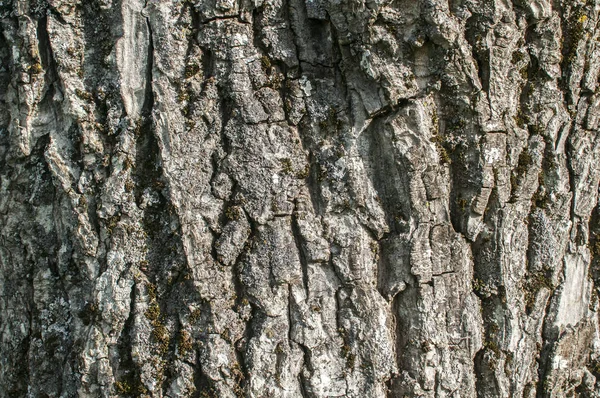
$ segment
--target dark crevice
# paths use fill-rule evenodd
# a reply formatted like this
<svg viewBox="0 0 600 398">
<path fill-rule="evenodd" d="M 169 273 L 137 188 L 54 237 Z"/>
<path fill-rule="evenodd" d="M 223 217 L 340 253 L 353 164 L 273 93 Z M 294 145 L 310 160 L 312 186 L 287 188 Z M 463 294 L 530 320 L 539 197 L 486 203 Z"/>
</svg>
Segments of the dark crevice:
<svg viewBox="0 0 600 398">
<path fill-rule="evenodd" d="M 148 36 L 149 40 L 148 45 L 148 50 L 145 75 L 146 77 L 146 83 L 144 96 L 144 100 L 141 112 L 142 117 L 150 118 L 152 112 L 154 104 L 153 79 L 154 55 L 154 44 L 152 27 L 148 18 L 146 18 L 146 22 L 148 31 Z"/>
<path fill-rule="evenodd" d="M 250 304 L 247 298 L 246 288 L 242 281 L 241 273 L 242 271 L 242 263 L 249 250 L 249 242 L 251 242 L 254 237 L 253 231 L 247 239 L 246 245 L 236 260 L 232 268 L 232 279 L 236 297 L 236 309 Z M 250 325 L 252 317 L 244 322 L 243 338 L 235 342 L 234 346 L 236 356 L 242 376 L 240 381 L 238 379 L 238 388 L 243 391 L 250 378 L 250 374 L 247 361 L 247 345 L 242 343 L 245 341 L 249 341 L 252 336 Z"/>
<path fill-rule="evenodd" d="M 396 295 L 392 303 L 392 308 L 393 314 L 396 320 L 396 358 L 399 374 L 398 376 L 392 378 L 388 383 L 393 397 L 402 396 L 409 396 L 413 394 L 412 387 L 403 383 L 405 377 L 403 373 L 408 375 L 417 381 L 424 370 L 422 363 L 416 366 L 412 358 L 420 358 L 423 354 L 423 349 L 420 341 L 415 340 L 410 331 L 422 328 L 421 320 L 413 315 L 416 307 L 418 307 L 419 295 L 419 288 L 412 285 L 407 285 L 406 289 Z"/>
<path fill-rule="evenodd" d="M 306 386 L 307 381 L 302 373 L 301 372 L 298 376 L 298 380 L 300 387 L 300 391 L 302 398 L 309 398 L 310 396 L 308 393 Z"/>
<path fill-rule="evenodd" d="M 392 141 L 388 140 L 384 131 L 386 127 L 386 117 L 382 116 L 373 120 L 369 126 L 358 139 L 361 150 L 361 156 L 368 176 L 372 183 L 386 217 L 386 222 L 390 229 L 389 234 L 398 234 L 407 232 L 407 223 L 412 215 L 409 193 L 409 182 L 410 176 L 404 165 L 403 159 L 397 159 Z"/>
<path fill-rule="evenodd" d="M 544 398 L 549 396 L 546 390 L 548 375 L 552 369 L 553 350 L 555 343 L 555 338 L 550 338 L 543 333 L 542 337 L 543 343 L 538 349 L 538 356 L 536 360 L 538 363 L 538 377 L 535 388 L 537 398 Z M 544 320 L 542 326 L 542 331 L 548 330 L 548 322 L 550 322 L 547 315 L 551 313 L 552 298 L 547 302 L 544 314 L 543 312 Z"/>
<path fill-rule="evenodd" d="M 324 211 L 321 196 L 321 169 L 319 161 L 314 151 L 310 149 L 313 145 L 310 132 L 311 128 L 309 118 L 306 114 L 301 120 L 298 127 L 301 139 L 302 149 L 308 153 L 307 159 L 308 165 L 308 175 L 306 179 L 306 184 L 309 194 L 313 210 L 318 215 L 323 215 Z"/>
<path fill-rule="evenodd" d="M 245 300 L 247 300 L 246 295 L 245 286 L 242 282 L 240 274 L 241 270 L 241 264 L 242 260 L 247 254 L 246 246 L 235 261 L 232 270 L 232 280 L 236 295 L 236 301 L 238 305 L 242 305 Z M 249 236 L 247 242 L 254 238 L 253 236 Z"/>
<path fill-rule="evenodd" d="M 202 53 L 201 65 L 205 83 L 205 88 L 207 82 L 212 78 L 213 78 L 216 71 L 215 68 L 216 58 L 213 53 L 211 49 L 204 47 L 200 46 Z"/>
<path fill-rule="evenodd" d="M 293 340 L 292 337 L 293 324 L 292 321 L 293 318 L 292 313 L 292 285 L 288 283 L 288 327 L 287 336 L 288 344 L 292 345 L 291 344 Z"/>
<path fill-rule="evenodd" d="M 310 358 L 311 358 L 310 349 L 306 346 L 298 342 L 294 341 L 296 343 L 303 353 L 303 368 L 307 369 L 310 373 L 313 371 Z M 300 384 L 300 390 L 303 397 L 310 397 L 311 395 L 308 390 L 307 386 L 308 382 L 305 377 L 301 370 L 299 374 Z"/>
<path fill-rule="evenodd" d="M 570 192 L 574 193 L 577 192 L 577 178 L 574 170 L 572 164 L 572 158 L 578 156 L 576 149 L 572 147 L 571 138 L 575 132 L 576 128 L 574 122 L 570 128 L 570 132 L 569 136 L 566 140 L 565 147 L 566 163 L 566 167 L 569 177 L 569 184 Z M 575 225 L 577 222 L 577 218 L 575 210 L 577 197 L 572 197 L 570 205 L 570 211 L 569 218 Z"/>
<path fill-rule="evenodd" d="M 309 292 L 308 269 L 308 263 L 305 252 L 302 246 L 303 239 L 297 222 L 297 218 L 298 216 L 295 210 L 294 211 L 291 224 L 291 231 L 293 235 L 294 240 L 299 256 L 300 263 L 302 268 L 302 276 L 303 286 L 306 293 L 306 298 L 308 301 L 310 290 Z"/>
<path fill-rule="evenodd" d="M 595 293 L 598 294 L 600 286 L 600 204 L 593 209 L 589 223 L 589 240 L 588 245 L 590 249 L 591 264 L 590 265 L 590 274 L 593 280 Z M 598 372 L 600 376 L 600 366 Z"/>
<path fill-rule="evenodd" d="M 294 54 L 298 62 L 298 67 L 297 76 L 303 76 L 303 71 L 301 63 L 299 59 L 299 54 L 298 40 L 300 39 L 293 25 L 292 20 L 297 13 L 293 10 L 292 4 L 291 4 L 293 0 L 283 0 L 282 8 L 284 9 L 285 17 L 286 21 L 288 21 L 288 27 L 292 37 L 291 41 L 293 46 Z"/>
<path fill-rule="evenodd" d="M 483 90 L 487 93 L 489 93 L 490 74 L 490 67 L 489 50 L 484 40 L 490 30 L 492 30 L 491 21 L 486 20 L 481 14 L 475 14 L 466 21 L 466 27 L 465 36 L 471 47 L 471 50 L 473 57 L 477 64 L 477 70 L 479 79 Z"/>
<path fill-rule="evenodd" d="M 119 386 L 128 386 L 137 391 L 142 385 L 140 377 L 141 369 L 138 368 L 132 358 L 132 334 L 135 332 L 133 328 L 135 320 L 136 285 L 131 288 L 130 299 L 130 304 L 129 315 L 125 323 L 118 339 L 117 346 L 118 356 L 116 364 L 112 364 L 113 371 L 115 375 L 115 379 Z"/>
<path fill-rule="evenodd" d="M 201 398 L 208 397 L 217 397 L 217 391 L 215 387 L 215 382 L 207 376 L 205 372 L 203 372 L 202 367 L 199 362 L 198 369 L 195 373 L 195 384 L 197 396 Z"/>
<path fill-rule="evenodd" d="M 580 41 L 584 39 L 584 34 L 585 30 L 581 19 L 586 13 L 586 4 L 583 2 L 564 2 L 567 7 L 563 7 L 562 2 L 558 2 L 556 9 L 560 18 L 562 38 L 562 57 L 560 67 L 562 75 L 559 79 L 559 86 L 565 93 L 565 97 L 567 104 L 572 105 L 574 100 L 572 90 L 569 89 L 569 81 L 573 73 L 573 63 L 576 57 L 576 51 Z"/>
<path fill-rule="evenodd" d="M 245 21 L 244 19 L 240 18 L 240 15 L 222 16 L 218 16 L 207 18 L 202 19 L 202 17 L 199 13 L 199 20 L 201 24 L 207 24 L 216 21 L 234 20 L 237 22 L 244 24 L 248 24 L 250 22 Z"/>
<path fill-rule="evenodd" d="M 449 166 L 450 170 L 450 194 L 449 199 L 450 221 L 454 230 L 466 237 L 468 236 L 467 230 L 468 220 L 472 213 L 471 209 L 471 205 L 476 197 L 482 185 L 483 171 L 482 165 L 479 161 L 480 157 L 480 151 L 479 144 L 473 139 L 469 137 L 461 143 L 454 146 L 446 143 L 464 139 L 464 132 L 458 129 L 469 129 L 463 116 L 453 116 L 447 119 L 447 124 L 456 130 L 447 130 L 445 135 L 440 137 L 443 142 L 441 145 L 450 158 Z M 461 125 L 466 124 L 462 127 L 452 127 Z M 456 112 L 462 112 L 462 110 L 456 110 Z"/>
<path fill-rule="evenodd" d="M 48 21 L 47 16 L 45 16 L 37 21 L 38 52 L 39 52 L 41 64 L 46 73 L 45 75 L 46 83 L 49 87 L 58 80 L 57 65 L 54 57 L 50 40 L 47 28 Z"/>
</svg>

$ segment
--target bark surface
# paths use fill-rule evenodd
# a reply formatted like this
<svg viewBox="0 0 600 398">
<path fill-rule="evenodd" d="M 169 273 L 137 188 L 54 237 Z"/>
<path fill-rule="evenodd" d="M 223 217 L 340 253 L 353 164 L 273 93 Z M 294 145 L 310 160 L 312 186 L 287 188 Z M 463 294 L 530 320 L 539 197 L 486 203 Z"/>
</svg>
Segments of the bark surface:
<svg viewBox="0 0 600 398">
<path fill-rule="evenodd" d="M 600 173 L 600 16 L 599 0 L 0 0 L 0 397 L 528 397 L 599 396 L 600 356 L 597 285 L 600 281 L 600 208 L 597 201 Z"/>
</svg>

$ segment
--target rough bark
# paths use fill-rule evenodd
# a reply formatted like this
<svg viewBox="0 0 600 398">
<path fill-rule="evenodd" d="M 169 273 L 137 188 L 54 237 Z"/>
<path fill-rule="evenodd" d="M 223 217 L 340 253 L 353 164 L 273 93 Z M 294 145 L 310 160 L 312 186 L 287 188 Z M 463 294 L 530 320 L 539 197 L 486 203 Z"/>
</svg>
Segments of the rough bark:
<svg viewBox="0 0 600 398">
<path fill-rule="evenodd" d="M 0 396 L 5 397 L 528 397 L 598 396 L 600 365 L 597 284 L 600 280 L 599 133 L 600 1 L 550 0 L 192 0 L 0 0 Z"/>
</svg>

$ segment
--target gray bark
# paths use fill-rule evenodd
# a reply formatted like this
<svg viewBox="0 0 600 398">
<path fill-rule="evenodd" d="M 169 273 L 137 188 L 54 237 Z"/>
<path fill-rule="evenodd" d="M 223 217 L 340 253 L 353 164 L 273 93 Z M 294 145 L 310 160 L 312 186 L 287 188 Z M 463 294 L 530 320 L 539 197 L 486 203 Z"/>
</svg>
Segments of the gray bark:
<svg viewBox="0 0 600 398">
<path fill-rule="evenodd" d="M 238 0 L 0 0 L 0 397 L 554 397 L 599 395 L 600 357 L 597 284 L 600 277 L 600 154 L 598 77 L 600 69 L 600 0 Z"/>
</svg>

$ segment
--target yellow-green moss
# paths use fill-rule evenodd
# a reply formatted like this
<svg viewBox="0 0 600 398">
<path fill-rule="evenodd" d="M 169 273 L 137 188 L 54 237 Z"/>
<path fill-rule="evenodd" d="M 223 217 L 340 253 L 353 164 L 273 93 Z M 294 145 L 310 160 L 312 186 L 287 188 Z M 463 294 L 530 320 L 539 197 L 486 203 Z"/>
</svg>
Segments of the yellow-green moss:
<svg viewBox="0 0 600 398">
<path fill-rule="evenodd" d="M 192 64 L 187 64 L 185 68 L 185 76 L 186 78 L 190 78 L 194 76 L 200 72 L 200 67 L 199 65 L 195 63 L 190 63 Z"/>
<path fill-rule="evenodd" d="M 193 348 L 193 342 L 190 335 L 187 331 L 183 330 L 181 330 L 179 335 L 178 346 L 179 354 L 184 355 L 191 351 Z"/>
<path fill-rule="evenodd" d="M 293 174 L 293 165 L 291 159 L 287 158 L 283 158 L 285 159 L 280 159 L 281 166 L 282 168 L 282 172 L 289 175 Z"/>
<path fill-rule="evenodd" d="M 77 96 L 81 99 L 88 101 L 92 101 L 93 99 L 93 98 L 92 94 L 86 91 L 80 89 L 76 89 L 75 92 Z"/>
<path fill-rule="evenodd" d="M 116 381 L 114 385 L 115 389 L 116 392 L 120 394 L 128 394 L 132 392 L 133 390 L 132 386 L 126 381 L 121 382 L 117 381 Z"/>
<path fill-rule="evenodd" d="M 226 218 L 229 220 L 238 220 L 242 217 L 242 212 L 240 208 L 236 206 L 231 206 L 226 209 L 225 214 Z"/>
<path fill-rule="evenodd" d="M 29 67 L 29 73 L 35 75 L 39 74 L 43 72 L 43 66 L 38 62 L 35 63 Z"/>
<path fill-rule="evenodd" d="M 263 69 L 263 70 L 267 71 L 271 68 L 272 64 L 269 58 L 265 55 L 263 55 L 260 60 L 261 61 L 261 65 Z"/>
<path fill-rule="evenodd" d="M 296 173 L 296 178 L 299 179 L 305 179 L 309 176 L 310 170 L 310 168 L 308 164 L 304 166 L 305 167 Z"/>
</svg>

